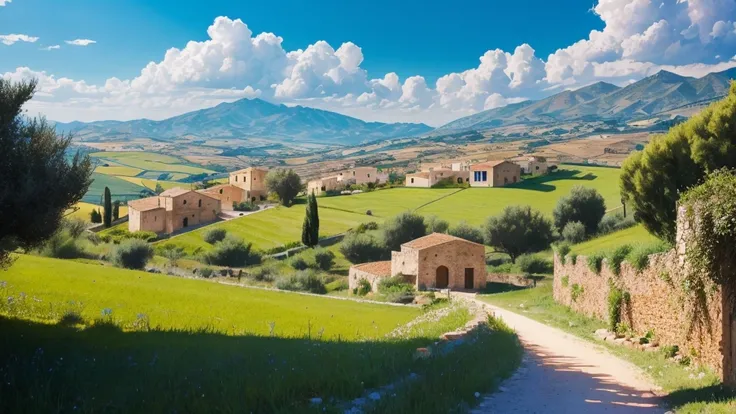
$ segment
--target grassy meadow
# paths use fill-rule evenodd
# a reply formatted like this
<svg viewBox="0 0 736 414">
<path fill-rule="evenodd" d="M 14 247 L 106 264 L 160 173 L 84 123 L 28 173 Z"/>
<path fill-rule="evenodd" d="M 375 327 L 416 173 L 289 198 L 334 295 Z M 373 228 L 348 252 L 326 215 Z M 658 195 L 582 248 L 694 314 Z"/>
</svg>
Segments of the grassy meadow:
<svg viewBox="0 0 736 414">
<path fill-rule="evenodd" d="M 123 201 L 130 199 L 137 199 L 140 193 L 144 188 L 114 176 L 97 173 L 96 172 L 91 175 L 93 181 L 83 199 L 84 202 L 98 204 L 102 202 L 105 187 L 109 187 L 114 199 L 119 199 Z"/>
<path fill-rule="evenodd" d="M 619 246 L 627 244 L 632 245 L 655 243 L 658 239 L 652 235 L 641 225 L 636 226 L 626 229 L 607 234 L 603 236 L 588 240 L 579 244 L 572 246 L 572 252 L 581 255 L 588 255 L 603 251 L 611 250 Z"/>
<path fill-rule="evenodd" d="M 212 173 L 213 171 L 187 163 L 181 159 L 167 155 L 148 152 L 111 152 L 99 152 L 90 154 L 91 157 L 97 159 L 101 162 L 109 161 L 117 165 L 124 166 L 146 171 L 169 172 L 175 172 L 187 174 L 191 174 Z M 129 174 L 119 174 L 123 176 Z"/>
<path fill-rule="evenodd" d="M 236 287 L 216 283 L 22 255 L 8 271 L 0 274 L 0 329 L 0 374 L 0 402 L 10 412 L 342 412 L 345 403 L 372 390 L 413 375 L 414 381 L 391 391 L 397 398 L 366 407 L 363 412 L 409 412 L 446 411 L 476 401 L 472 393 L 490 391 L 520 363 L 521 351 L 513 332 L 496 323 L 493 332 L 481 329 L 474 340 L 452 347 L 452 352 L 438 352 L 428 359 L 414 357 L 417 347 L 433 346 L 438 335 L 463 325 L 469 316 L 465 309 L 451 307 L 444 314 L 442 305 L 428 309 L 382 305 L 281 292 Z M 427 317 L 398 338 L 387 333 L 423 314 Z M 319 406 L 309 404 L 311 398 L 321 398 Z"/>
<path fill-rule="evenodd" d="M 451 196 L 461 190 L 456 188 L 444 189 L 398 188 L 389 189 L 346 196 L 323 197 L 318 200 L 320 207 L 349 211 L 356 213 L 363 214 L 370 210 L 374 216 L 385 218 L 393 216 L 408 210 L 414 210 L 425 204 L 434 202 L 443 197 L 456 197 L 457 195 Z"/>
</svg>

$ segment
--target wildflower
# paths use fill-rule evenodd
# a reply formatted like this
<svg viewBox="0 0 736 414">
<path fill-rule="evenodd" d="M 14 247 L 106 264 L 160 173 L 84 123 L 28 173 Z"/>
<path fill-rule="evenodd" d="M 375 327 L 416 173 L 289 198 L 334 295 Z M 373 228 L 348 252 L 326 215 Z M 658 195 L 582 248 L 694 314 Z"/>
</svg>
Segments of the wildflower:
<svg viewBox="0 0 736 414">
<path fill-rule="evenodd" d="M 112 314 L 112 309 L 108 308 L 104 308 L 101 313 L 103 317 L 111 316 Z"/>
</svg>

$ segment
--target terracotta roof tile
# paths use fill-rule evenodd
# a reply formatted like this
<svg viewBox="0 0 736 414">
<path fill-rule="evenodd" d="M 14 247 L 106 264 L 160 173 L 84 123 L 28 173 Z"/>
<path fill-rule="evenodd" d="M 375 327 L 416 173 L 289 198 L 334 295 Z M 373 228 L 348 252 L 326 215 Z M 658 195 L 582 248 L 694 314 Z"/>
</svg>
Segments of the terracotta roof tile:
<svg viewBox="0 0 736 414">
<path fill-rule="evenodd" d="M 179 187 L 175 187 L 160 193 L 160 196 L 167 197 L 175 197 L 189 192 L 193 190 L 186 189 Z"/>
<path fill-rule="evenodd" d="M 128 201 L 128 207 L 138 211 L 146 211 L 155 209 L 160 208 L 164 208 L 159 205 L 159 200 L 158 196 L 154 196 L 136 200 L 132 200 Z"/>
<path fill-rule="evenodd" d="M 401 245 L 407 247 L 420 250 L 453 241 L 460 241 L 473 244 L 478 244 L 468 240 L 457 237 L 451 235 L 440 233 L 432 233 L 432 234 L 419 238 L 403 244 Z"/>
<path fill-rule="evenodd" d="M 508 161 L 504 160 L 497 160 L 495 161 L 490 161 L 482 163 L 471 165 L 470 169 L 473 170 L 480 170 L 489 169 L 499 165 Z"/>
<path fill-rule="evenodd" d="M 368 273 L 378 276 L 391 276 L 391 261 L 380 261 L 378 262 L 371 262 L 362 264 L 354 265 L 353 268 Z"/>
</svg>

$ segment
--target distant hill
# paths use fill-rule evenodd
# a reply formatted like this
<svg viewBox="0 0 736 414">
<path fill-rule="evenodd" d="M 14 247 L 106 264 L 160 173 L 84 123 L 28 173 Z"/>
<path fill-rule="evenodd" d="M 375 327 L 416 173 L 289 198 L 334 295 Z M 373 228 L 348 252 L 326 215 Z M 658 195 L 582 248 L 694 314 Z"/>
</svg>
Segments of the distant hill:
<svg viewBox="0 0 736 414">
<path fill-rule="evenodd" d="M 515 124 L 543 124 L 579 120 L 585 121 L 613 119 L 626 120 L 651 117 L 656 114 L 698 102 L 705 102 L 727 95 L 730 79 L 736 79 L 736 67 L 722 72 L 712 73 L 700 78 L 685 77 L 667 71 L 663 71 L 622 88 L 604 82 L 600 82 L 572 91 L 565 91 L 538 101 L 526 101 L 482 112 L 453 121 L 437 129 L 437 133 L 467 129 L 482 130 Z"/>
<path fill-rule="evenodd" d="M 368 141 L 420 135 L 433 130 L 425 124 L 367 122 L 333 112 L 299 106 L 290 107 L 283 105 L 276 105 L 260 99 L 243 99 L 230 103 L 223 103 L 211 108 L 191 112 L 160 121 L 144 119 L 128 121 L 111 121 L 56 123 L 57 132 L 73 132 L 78 139 L 83 141 L 100 140 L 116 140 L 131 137 L 142 137 L 171 140 L 184 136 L 211 138 L 263 137 L 299 141 L 318 141 L 349 145 L 357 144 Z"/>
</svg>

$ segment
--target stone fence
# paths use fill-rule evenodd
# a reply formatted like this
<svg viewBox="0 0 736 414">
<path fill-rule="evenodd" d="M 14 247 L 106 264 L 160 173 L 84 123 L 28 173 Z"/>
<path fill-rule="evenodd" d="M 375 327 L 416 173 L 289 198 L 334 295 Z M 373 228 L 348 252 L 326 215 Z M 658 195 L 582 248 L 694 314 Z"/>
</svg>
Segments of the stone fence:
<svg viewBox="0 0 736 414">
<path fill-rule="evenodd" d="M 626 293 L 619 316 L 621 323 L 626 323 L 635 333 L 643 335 L 651 330 L 661 346 L 677 345 L 682 353 L 698 363 L 704 364 L 714 369 L 724 382 L 734 384 L 734 349 L 731 345 L 736 337 L 730 304 L 719 289 L 707 294 L 704 314 L 700 323 L 691 323 L 692 307 L 682 287 L 682 270 L 685 263 L 683 243 L 678 243 L 679 248 L 668 252 L 650 255 L 648 266 L 640 271 L 626 261 L 621 264 L 619 274 L 615 275 L 605 258 L 600 273 L 591 270 L 586 256 L 577 256 L 573 264 L 573 256 L 568 256 L 563 260 L 555 253 L 554 260 L 553 294 L 555 301 L 570 307 L 574 311 L 606 321 L 609 317 L 609 296 L 613 286 Z"/>
</svg>

